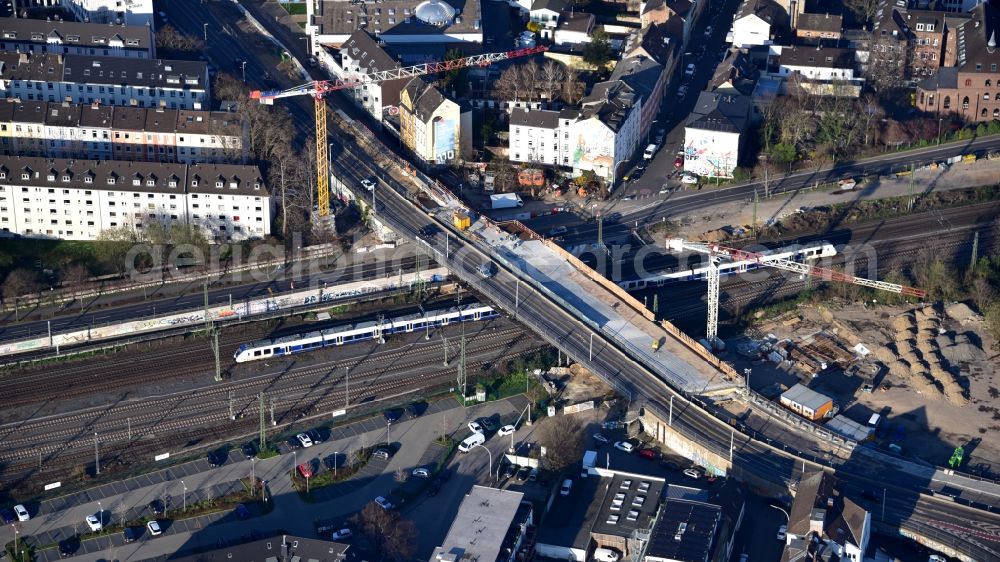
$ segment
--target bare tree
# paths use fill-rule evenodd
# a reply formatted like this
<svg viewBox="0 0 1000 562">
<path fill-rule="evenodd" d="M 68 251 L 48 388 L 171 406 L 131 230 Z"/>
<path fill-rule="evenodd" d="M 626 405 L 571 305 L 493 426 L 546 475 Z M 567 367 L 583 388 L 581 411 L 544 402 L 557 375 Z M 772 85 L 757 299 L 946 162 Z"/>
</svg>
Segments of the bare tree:
<svg viewBox="0 0 1000 562">
<path fill-rule="evenodd" d="M 402 519 L 396 511 L 385 510 L 372 501 L 349 519 L 373 545 L 381 560 L 391 560 L 396 561 L 411 560 L 416 546 L 416 532 L 412 521 Z"/>
<path fill-rule="evenodd" d="M 860 101 L 860 106 L 861 114 L 865 124 L 864 129 L 864 144 L 866 147 L 869 143 L 869 137 L 873 124 L 884 115 L 884 111 L 874 96 L 870 94 L 866 94 Z"/>
<path fill-rule="evenodd" d="M 881 139 L 887 146 L 893 146 L 897 148 L 902 144 L 909 140 L 909 136 L 904 125 L 895 119 L 889 119 L 885 126 Z"/>
<path fill-rule="evenodd" d="M 517 66 L 518 72 L 528 99 L 534 99 L 538 94 L 539 79 L 541 75 L 541 70 L 538 64 L 534 60 L 530 60 Z"/>
<path fill-rule="evenodd" d="M 77 297 L 78 293 L 89 281 L 90 273 L 86 266 L 79 264 L 74 264 L 66 268 L 62 273 L 62 282 L 63 286 L 69 289 L 74 299 Z"/>
<path fill-rule="evenodd" d="M 525 89 L 518 68 L 512 65 L 502 71 L 494 86 L 495 91 L 502 101 L 516 101 L 520 100 Z"/>
<path fill-rule="evenodd" d="M 973 281 L 970 290 L 970 295 L 977 308 L 982 312 L 986 310 L 992 305 L 997 302 L 997 293 L 987 280 L 981 277 L 976 277 Z"/>
<path fill-rule="evenodd" d="M 567 69 L 566 76 L 561 93 L 562 100 L 571 105 L 574 105 L 582 99 L 585 88 L 584 82 L 579 79 L 579 72 L 571 68 Z"/>
<path fill-rule="evenodd" d="M 540 444 L 546 448 L 546 453 L 542 460 L 545 467 L 555 472 L 559 472 L 571 465 L 581 460 L 584 448 L 583 444 L 584 428 L 580 423 L 569 415 L 562 415 L 557 417 L 546 420 L 540 429 Z"/>
<path fill-rule="evenodd" d="M 166 24 L 155 32 L 155 41 L 157 49 L 163 49 L 173 51 L 184 51 L 193 52 L 201 49 L 201 41 L 182 34 L 176 28 L 169 24 Z"/>
<path fill-rule="evenodd" d="M 9 273 L 3 283 L 2 289 L 3 295 L 5 300 L 12 300 L 31 293 L 37 292 L 39 285 L 35 273 L 31 270 L 23 268 L 18 268 Z"/>
<path fill-rule="evenodd" d="M 551 102 L 560 90 L 565 79 L 566 75 L 562 64 L 554 60 L 549 59 L 541 66 L 541 83 L 546 99 Z"/>
<path fill-rule="evenodd" d="M 863 25 L 871 23 L 879 7 L 879 0 L 845 0 L 844 4 L 855 16 L 859 23 Z"/>
</svg>

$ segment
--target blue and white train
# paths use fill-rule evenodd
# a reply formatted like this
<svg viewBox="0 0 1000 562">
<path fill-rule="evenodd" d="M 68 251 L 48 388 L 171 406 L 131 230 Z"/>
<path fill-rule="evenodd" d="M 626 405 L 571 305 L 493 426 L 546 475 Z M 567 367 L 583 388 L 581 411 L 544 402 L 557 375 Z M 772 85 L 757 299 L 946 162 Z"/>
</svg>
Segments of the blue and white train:
<svg viewBox="0 0 1000 562">
<path fill-rule="evenodd" d="M 668 283 L 706 279 L 708 266 L 669 272 L 652 273 L 638 279 L 624 281 L 617 283 L 621 288 L 627 290 L 639 290 L 652 287 L 658 287 Z M 765 255 L 794 260 L 800 263 L 809 260 L 835 256 L 838 252 L 832 244 L 823 244 L 818 246 L 803 247 L 795 250 L 776 252 L 761 252 Z M 719 265 L 719 272 L 722 276 L 742 273 L 760 267 L 756 262 L 743 260 L 734 262 L 724 262 Z"/>
<path fill-rule="evenodd" d="M 423 314 L 417 314 L 379 321 L 369 321 L 341 326 L 325 330 L 287 336 L 274 339 L 261 340 L 241 345 L 234 354 L 235 361 L 239 363 L 312 351 L 325 347 L 376 339 L 382 335 L 405 333 L 462 322 L 485 320 L 498 317 L 499 313 L 491 306 L 476 304 L 433 311 Z"/>
</svg>

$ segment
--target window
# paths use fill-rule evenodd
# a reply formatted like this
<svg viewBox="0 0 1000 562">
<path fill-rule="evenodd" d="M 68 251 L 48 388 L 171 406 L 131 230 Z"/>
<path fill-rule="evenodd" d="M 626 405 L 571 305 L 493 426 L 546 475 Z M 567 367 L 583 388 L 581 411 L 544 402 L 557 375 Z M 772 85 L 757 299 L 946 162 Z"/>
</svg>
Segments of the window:
<svg viewBox="0 0 1000 562">
<path fill-rule="evenodd" d="M 988 88 L 992 86 L 991 82 L 992 81 L 988 79 L 986 80 L 985 81 L 985 87 Z"/>
<path fill-rule="evenodd" d="M 972 80 L 970 79 L 966 79 L 965 82 L 965 86 L 967 87 L 971 87 L 972 85 Z"/>
<path fill-rule="evenodd" d="M 108 177 L 107 180 L 107 184 L 112 185 L 113 185 L 117 182 L 116 181 L 114 177 Z"/>
<path fill-rule="evenodd" d="M 985 101 L 989 101 L 990 97 L 989 93 L 988 92 L 984 92 L 983 96 L 983 100 Z"/>
<path fill-rule="evenodd" d="M 221 181 L 216 181 L 215 183 L 215 187 L 218 188 L 222 188 L 223 186 L 223 182 Z"/>
<path fill-rule="evenodd" d="M 965 110 L 969 109 L 969 105 L 970 101 L 968 96 L 967 96 L 963 98 L 962 107 Z"/>
<path fill-rule="evenodd" d="M 988 111 L 986 108 L 983 108 L 981 112 L 981 117 L 987 117 Z"/>
<path fill-rule="evenodd" d="M 88 184 L 93 183 L 93 177 L 91 176 L 85 176 L 84 181 L 84 182 Z"/>
<path fill-rule="evenodd" d="M 916 26 L 917 31 L 924 31 L 925 29 L 925 25 L 922 23 L 917 23 Z"/>
<path fill-rule="evenodd" d="M 950 109 L 951 102 L 950 97 L 950 96 L 946 96 L 943 101 L 943 109 L 946 109 L 944 110 Z"/>
<path fill-rule="evenodd" d="M 993 112 L 993 118 L 997 118 L 1000 117 L 1000 109 L 994 109 Z"/>
</svg>

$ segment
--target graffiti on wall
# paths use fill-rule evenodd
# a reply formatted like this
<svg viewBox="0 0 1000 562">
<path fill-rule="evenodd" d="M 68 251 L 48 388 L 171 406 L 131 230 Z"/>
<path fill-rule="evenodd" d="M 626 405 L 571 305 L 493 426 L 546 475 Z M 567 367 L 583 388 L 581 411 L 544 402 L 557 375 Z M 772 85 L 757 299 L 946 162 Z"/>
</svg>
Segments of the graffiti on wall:
<svg viewBox="0 0 1000 562">
<path fill-rule="evenodd" d="M 725 150 L 719 150 L 717 145 L 711 139 L 703 137 L 689 141 L 684 148 L 684 170 L 701 176 L 730 178 L 736 165 L 737 155 L 733 152 Z"/>
<path fill-rule="evenodd" d="M 614 152 L 615 136 L 611 131 L 604 129 L 597 133 L 590 127 L 574 130 L 575 138 L 572 146 L 571 163 L 574 169 L 591 170 L 600 175 L 607 176 L 614 167 Z"/>
</svg>

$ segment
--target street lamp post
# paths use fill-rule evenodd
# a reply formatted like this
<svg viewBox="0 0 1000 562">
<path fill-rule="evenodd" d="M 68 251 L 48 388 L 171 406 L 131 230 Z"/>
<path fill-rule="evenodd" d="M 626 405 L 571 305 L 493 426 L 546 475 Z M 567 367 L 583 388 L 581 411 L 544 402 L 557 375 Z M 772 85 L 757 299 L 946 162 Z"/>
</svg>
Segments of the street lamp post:
<svg viewBox="0 0 1000 562">
<path fill-rule="evenodd" d="M 490 450 L 481 444 L 477 444 L 471 448 L 473 449 L 478 447 L 484 449 L 488 453 L 489 463 L 489 469 L 488 473 L 492 481 L 493 477 L 492 464 L 492 454 Z"/>
<path fill-rule="evenodd" d="M 334 463 L 334 469 L 335 479 L 337 475 L 338 462 L 339 456 L 339 451 L 335 451 L 333 465 Z"/>
<path fill-rule="evenodd" d="M 744 369 L 745 381 L 746 388 L 749 392 L 750 388 L 750 377 L 752 370 L 753 369 L 747 368 Z"/>
<path fill-rule="evenodd" d="M 100 473 L 99 455 L 98 436 L 97 432 L 95 430 L 94 435 L 95 457 L 95 475 L 99 475 Z"/>
<path fill-rule="evenodd" d="M 207 44 L 207 33 L 208 23 L 204 23 L 203 26 L 204 39 Z"/>
<path fill-rule="evenodd" d="M 594 335 L 593 331 L 590 335 L 589 346 L 589 360 L 592 361 L 593 359 L 593 341 Z"/>
<path fill-rule="evenodd" d="M 944 118 L 939 118 L 938 123 L 937 146 L 938 145 L 940 145 L 941 139 L 941 133 L 942 123 Z"/>
<path fill-rule="evenodd" d="M 253 494 L 255 490 L 256 481 L 255 474 L 255 457 L 251 457 L 251 493 Z"/>
<path fill-rule="evenodd" d="M 246 67 L 247 62 L 248 61 L 244 60 L 241 65 L 242 69 L 242 74 L 243 82 L 246 83 L 245 69 Z"/>
<path fill-rule="evenodd" d="M 391 421 L 387 420 L 387 432 L 386 441 L 387 445 L 391 442 L 390 439 L 390 435 Z"/>
<path fill-rule="evenodd" d="M 768 504 L 769 506 L 782 512 L 786 517 L 786 524 L 790 519 L 790 517 L 788 512 L 784 509 L 778 506 L 772 504 Z"/>
<path fill-rule="evenodd" d="M 182 479 L 180 482 L 181 482 L 183 489 L 182 501 L 183 503 L 183 511 L 186 512 L 186 496 L 187 488 L 185 483 Z"/>
</svg>

